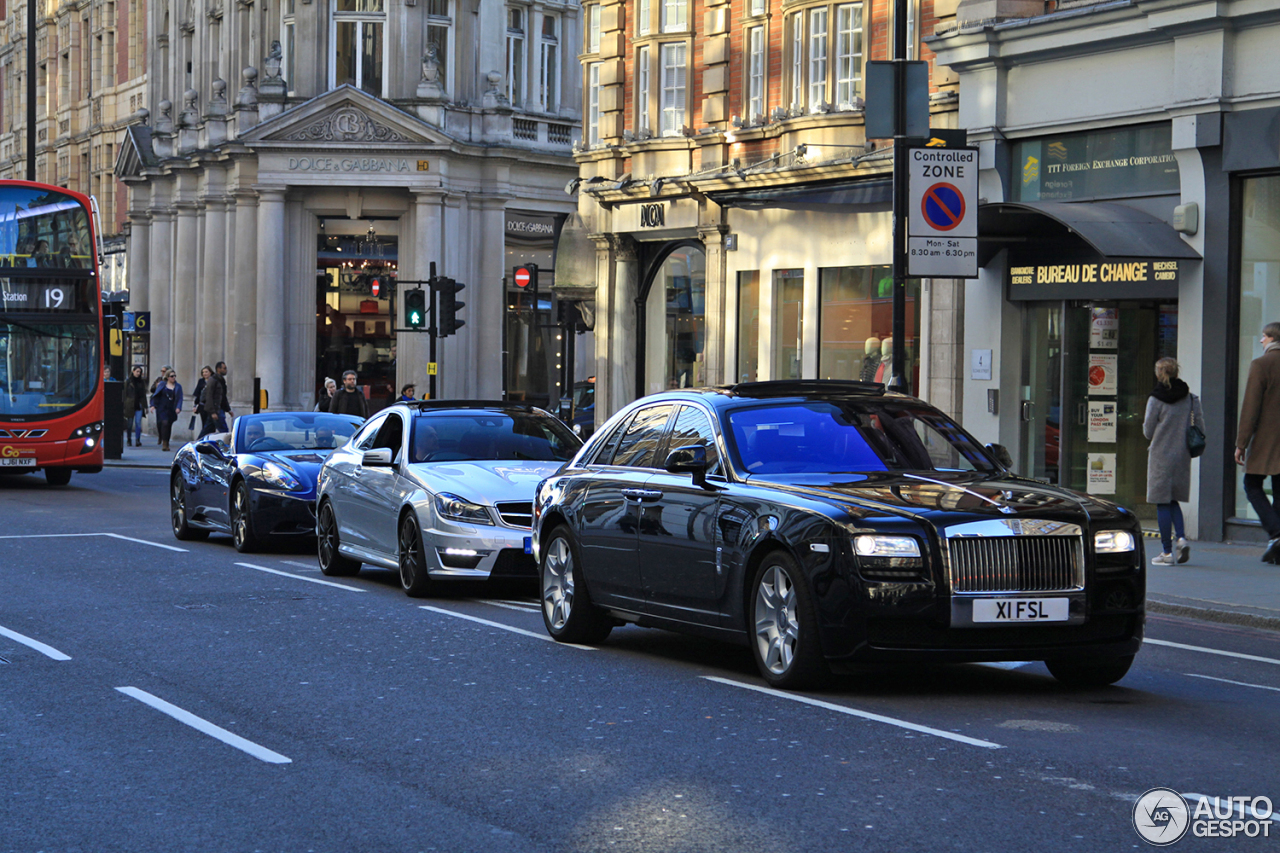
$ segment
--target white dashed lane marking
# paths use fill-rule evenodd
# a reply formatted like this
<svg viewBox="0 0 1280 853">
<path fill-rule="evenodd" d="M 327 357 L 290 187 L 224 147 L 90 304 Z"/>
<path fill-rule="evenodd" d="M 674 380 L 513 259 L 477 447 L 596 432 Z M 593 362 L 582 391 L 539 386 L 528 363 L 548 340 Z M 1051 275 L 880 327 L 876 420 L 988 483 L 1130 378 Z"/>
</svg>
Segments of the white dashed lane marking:
<svg viewBox="0 0 1280 853">
<path fill-rule="evenodd" d="M 363 589 L 316 578 L 304 577 L 292 572 L 288 572 L 270 568 L 242 562 L 237 562 L 235 565 L 310 583 L 319 584 L 358 593 L 367 592 Z"/>
<path fill-rule="evenodd" d="M 1280 659 L 1271 658 L 1198 646 L 1147 638 L 1142 641 L 1147 644 L 1222 656 L 1265 663 L 1273 665 L 1280 665 Z"/>
<path fill-rule="evenodd" d="M 17 632 L 0 626 L 0 636 L 6 637 L 30 648 L 56 661 L 63 661 L 72 660 L 69 656 L 54 648 Z"/>
<path fill-rule="evenodd" d="M 1280 692 L 1280 687 L 1276 687 L 1237 681 L 1223 678 L 1206 675 L 1191 673 L 1184 673 L 1189 677 L 1211 680 L 1223 683 L 1260 689 Z"/>
<path fill-rule="evenodd" d="M 228 731 L 208 721 L 136 687 L 127 686 L 115 688 L 116 690 L 149 706 L 182 723 L 265 762 L 273 764 L 286 764 L 293 763 L 291 759 Z"/>
<path fill-rule="evenodd" d="M 545 641 L 556 642 L 553 638 L 544 633 L 539 633 L 461 613 L 427 605 L 421 605 L 420 608 L 435 613 L 469 621 L 486 626 Z M 594 647 L 565 643 L 557 643 L 561 645 L 584 650 L 595 650 Z"/>
<path fill-rule="evenodd" d="M 22 535 L 10 535 L 0 536 L 0 540 L 52 538 L 79 538 L 99 536 L 113 538 L 119 540 L 132 542 L 181 553 L 187 553 L 188 549 L 178 547 L 108 532 L 100 532 L 97 533 L 34 534 Z"/>
</svg>

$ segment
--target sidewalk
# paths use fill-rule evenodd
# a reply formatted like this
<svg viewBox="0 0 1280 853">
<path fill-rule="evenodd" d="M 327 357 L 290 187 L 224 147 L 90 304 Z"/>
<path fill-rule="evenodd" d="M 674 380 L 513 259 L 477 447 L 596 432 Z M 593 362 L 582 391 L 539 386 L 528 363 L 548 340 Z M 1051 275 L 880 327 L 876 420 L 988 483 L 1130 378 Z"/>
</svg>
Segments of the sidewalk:
<svg viewBox="0 0 1280 853">
<path fill-rule="evenodd" d="M 1190 562 L 1172 566 L 1148 566 L 1148 612 L 1277 630 L 1280 630 L 1280 567 L 1259 562 L 1266 543 L 1211 543 L 1192 541 Z M 170 453 L 160 450 L 154 437 L 145 436 L 143 447 L 125 447 L 122 459 L 105 461 L 107 467 L 169 469 L 175 452 L 186 442 L 173 440 Z M 1146 543 L 1148 561 L 1160 551 L 1159 540 L 1147 538 Z"/>
</svg>

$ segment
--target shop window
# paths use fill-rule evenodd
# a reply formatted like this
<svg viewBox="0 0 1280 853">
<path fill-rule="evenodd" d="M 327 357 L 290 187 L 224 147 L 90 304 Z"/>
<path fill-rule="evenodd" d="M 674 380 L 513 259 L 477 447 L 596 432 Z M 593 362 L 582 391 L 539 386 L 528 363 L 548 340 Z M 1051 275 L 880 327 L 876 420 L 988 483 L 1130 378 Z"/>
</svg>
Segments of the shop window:
<svg viewBox="0 0 1280 853">
<path fill-rule="evenodd" d="M 819 378 L 887 382 L 891 375 L 891 359 L 893 348 L 892 268 L 888 266 L 824 268 L 819 270 L 820 327 L 819 346 Z M 908 279 L 906 283 L 906 340 L 907 372 L 913 390 L 917 392 L 919 344 L 916 337 L 919 324 L 919 279 Z"/>
<path fill-rule="evenodd" d="M 384 65 L 384 35 L 385 17 L 382 0 L 334 0 L 332 40 L 334 55 L 331 71 L 331 86 L 351 85 L 380 98 L 383 93 Z"/>
<path fill-rule="evenodd" d="M 705 339 L 705 252 L 701 245 L 679 246 L 669 254 L 654 275 L 646 299 L 644 326 L 644 359 L 645 394 L 674 388 L 699 387 L 705 384 L 705 366 L 703 350 Z"/>
<path fill-rule="evenodd" d="M 661 136 L 678 136 L 682 134 L 686 121 L 686 91 L 687 69 L 686 65 L 687 45 L 682 42 L 661 45 L 662 72 L 661 107 Z"/>
<path fill-rule="evenodd" d="M 759 283 L 760 271 L 738 272 L 737 368 L 735 382 L 752 382 L 758 380 L 760 303 Z"/>
<path fill-rule="evenodd" d="M 559 107 L 559 19 L 556 15 L 545 14 L 542 21 L 540 53 L 539 101 L 545 111 L 554 113 Z"/>
<path fill-rule="evenodd" d="M 1242 400 L 1251 361 L 1263 354 L 1258 342 L 1262 328 L 1280 317 L 1280 175 L 1245 179 L 1243 183 L 1241 216 L 1240 281 L 1240 323 L 1238 331 L 1238 402 Z M 1241 477 L 1236 477 L 1235 517 L 1257 520 L 1258 516 L 1245 497 Z M 1270 498 L 1271 478 L 1265 478 L 1264 485 Z"/>
<path fill-rule="evenodd" d="M 774 270 L 773 277 L 773 366 L 773 379 L 802 379 L 802 352 L 804 271 L 800 269 Z"/>
<path fill-rule="evenodd" d="M 525 58 L 525 21 L 526 11 L 519 7 L 508 8 L 507 47 L 507 73 L 506 78 L 508 98 L 512 107 L 522 107 L 524 102 Z"/>
</svg>

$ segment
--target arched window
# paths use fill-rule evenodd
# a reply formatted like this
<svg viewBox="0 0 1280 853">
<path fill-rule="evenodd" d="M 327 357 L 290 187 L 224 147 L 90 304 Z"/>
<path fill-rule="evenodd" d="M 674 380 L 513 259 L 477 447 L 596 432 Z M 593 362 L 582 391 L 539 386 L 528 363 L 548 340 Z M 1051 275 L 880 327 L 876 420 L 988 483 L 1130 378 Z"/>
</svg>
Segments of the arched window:
<svg viewBox="0 0 1280 853">
<path fill-rule="evenodd" d="M 698 387 L 706 383 L 704 354 L 705 336 L 705 251 L 700 243 L 681 244 L 671 250 L 653 274 L 645 302 L 644 329 L 644 394 L 650 394 L 673 388 Z"/>
</svg>

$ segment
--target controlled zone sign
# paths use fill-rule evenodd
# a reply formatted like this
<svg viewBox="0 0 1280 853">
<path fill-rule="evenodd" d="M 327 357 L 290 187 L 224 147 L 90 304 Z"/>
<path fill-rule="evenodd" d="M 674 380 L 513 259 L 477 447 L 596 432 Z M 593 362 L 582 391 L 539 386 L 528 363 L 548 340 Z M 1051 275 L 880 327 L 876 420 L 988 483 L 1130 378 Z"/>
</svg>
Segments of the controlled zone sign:
<svg viewBox="0 0 1280 853">
<path fill-rule="evenodd" d="M 914 148 L 907 148 L 908 166 L 908 274 L 913 277 L 977 278 L 977 236 L 978 153 L 976 148 Z"/>
</svg>

